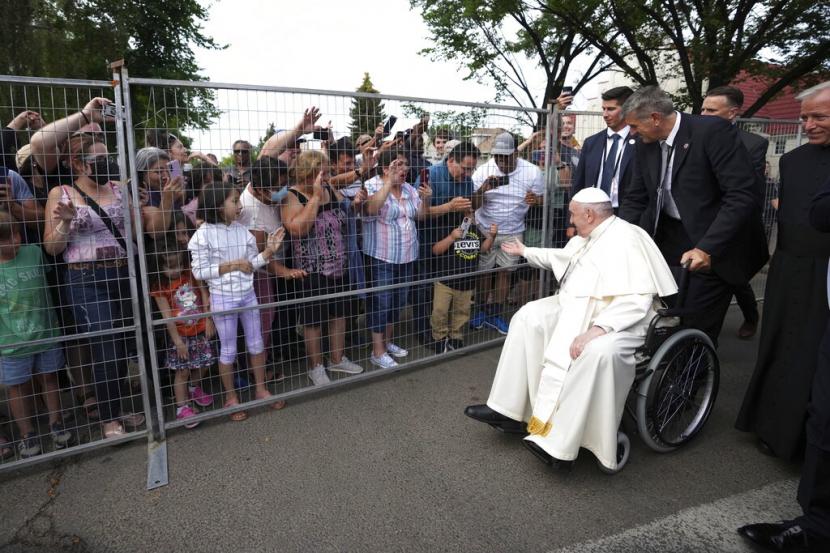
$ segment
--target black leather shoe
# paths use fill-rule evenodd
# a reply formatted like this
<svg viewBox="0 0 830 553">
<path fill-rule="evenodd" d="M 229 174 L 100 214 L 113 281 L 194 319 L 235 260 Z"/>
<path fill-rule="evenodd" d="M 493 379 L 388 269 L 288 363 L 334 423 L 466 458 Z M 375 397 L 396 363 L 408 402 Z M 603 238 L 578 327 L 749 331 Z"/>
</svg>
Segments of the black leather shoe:
<svg viewBox="0 0 830 553">
<path fill-rule="evenodd" d="M 756 334 L 758 325 L 757 321 L 753 322 L 747 321 L 745 320 L 741 325 L 738 330 L 737 334 L 738 338 L 743 340 L 747 340 L 751 338 Z"/>
<path fill-rule="evenodd" d="M 822 544 L 823 540 L 810 540 L 806 531 L 796 521 L 784 521 L 779 523 L 762 523 L 746 525 L 737 529 L 738 533 L 765 551 L 794 553 L 795 552 L 811 552 L 826 551 L 826 542 Z"/>
<path fill-rule="evenodd" d="M 485 404 L 479 405 L 471 405 L 466 407 L 464 411 L 465 415 L 473 419 L 490 425 L 498 430 L 508 433 L 526 434 L 526 426 L 524 422 L 514 420 L 499 413 L 490 408 Z"/>
<path fill-rule="evenodd" d="M 526 448 L 530 450 L 537 458 L 555 470 L 569 472 L 572 470 L 574 462 L 572 461 L 565 461 L 554 458 L 542 449 L 542 448 L 532 441 L 524 440 L 523 442 Z"/>
<path fill-rule="evenodd" d="M 770 445 L 762 439 L 759 438 L 757 442 L 757 446 L 760 452 L 768 456 L 775 457 L 775 453 Z"/>
</svg>

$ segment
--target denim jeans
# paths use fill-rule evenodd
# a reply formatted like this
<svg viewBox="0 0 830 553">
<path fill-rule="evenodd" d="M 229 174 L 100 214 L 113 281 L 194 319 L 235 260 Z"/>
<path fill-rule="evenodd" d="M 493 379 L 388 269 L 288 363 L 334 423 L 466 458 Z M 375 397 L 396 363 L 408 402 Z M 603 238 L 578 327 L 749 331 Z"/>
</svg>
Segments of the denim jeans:
<svg viewBox="0 0 830 553">
<path fill-rule="evenodd" d="M 133 323 L 128 269 L 125 265 L 119 268 L 67 269 L 66 277 L 68 300 L 71 305 L 77 329 L 79 333 L 109 330 Z M 110 334 L 89 338 L 89 344 L 91 349 L 96 397 L 101 420 L 106 422 L 118 418 L 121 413 L 121 385 L 127 371 L 127 335 L 121 331 Z"/>
<path fill-rule="evenodd" d="M 384 331 L 387 324 L 393 324 L 398 321 L 401 310 L 406 304 L 409 287 L 405 286 L 399 288 L 374 292 L 369 295 L 368 302 L 367 325 L 372 332 L 380 333 Z M 372 278 L 372 286 L 382 286 L 410 282 L 412 279 L 414 262 L 399 264 L 389 263 L 367 256 L 366 261 L 370 266 Z"/>
<path fill-rule="evenodd" d="M 413 324 L 416 332 L 423 337 L 429 340 L 431 333 L 430 316 L 431 318 L 434 284 L 429 283 L 412 286 L 409 295 L 409 302 L 412 308 Z M 436 276 L 435 260 L 430 251 L 423 251 L 423 247 L 421 253 L 421 258 L 414 262 L 414 275 L 412 280 L 419 280 L 429 278 Z"/>
</svg>

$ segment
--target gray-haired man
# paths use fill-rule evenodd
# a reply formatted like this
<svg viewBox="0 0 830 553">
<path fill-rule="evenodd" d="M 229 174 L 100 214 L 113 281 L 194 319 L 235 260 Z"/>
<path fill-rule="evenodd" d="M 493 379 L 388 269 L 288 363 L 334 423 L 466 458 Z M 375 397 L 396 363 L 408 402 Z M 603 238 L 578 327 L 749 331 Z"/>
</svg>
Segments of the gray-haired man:
<svg viewBox="0 0 830 553">
<path fill-rule="evenodd" d="M 669 266 L 677 270 L 687 262 L 691 271 L 686 307 L 691 311 L 686 322 L 707 333 L 716 343 L 732 294 L 732 285 L 746 283 L 769 258 L 761 218 L 760 207 L 756 199 L 757 179 L 747 152 L 732 125 L 721 118 L 691 115 L 675 111 L 670 97 L 657 87 L 645 87 L 635 92 L 624 104 L 623 111 L 627 123 L 642 139 L 636 146 L 636 168 L 630 185 L 621 203 L 620 217 L 639 225 L 653 235 Z"/>
</svg>

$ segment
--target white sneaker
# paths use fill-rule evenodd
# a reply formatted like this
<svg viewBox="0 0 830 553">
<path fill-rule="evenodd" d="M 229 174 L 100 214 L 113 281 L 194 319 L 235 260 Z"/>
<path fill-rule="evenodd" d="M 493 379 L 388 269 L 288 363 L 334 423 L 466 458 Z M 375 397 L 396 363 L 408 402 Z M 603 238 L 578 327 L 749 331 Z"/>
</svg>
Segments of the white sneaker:
<svg viewBox="0 0 830 553">
<path fill-rule="evenodd" d="M 386 351 L 391 355 L 397 358 L 402 358 L 408 356 L 408 350 L 400 347 L 393 343 L 389 342 L 386 346 Z"/>
<path fill-rule="evenodd" d="M 331 382 L 326 372 L 325 367 L 321 364 L 317 364 L 313 369 L 309 370 L 307 374 L 309 378 L 315 386 L 319 386 L 327 384 Z"/>
<path fill-rule="evenodd" d="M 385 353 L 379 357 L 375 357 L 374 354 L 370 355 L 370 362 L 375 365 L 381 368 L 387 369 L 396 367 L 399 364 L 387 353 Z"/>
<path fill-rule="evenodd" d="M 343 355 L 340 362 L 331 364 L 328 366 L 328 370 L 334 372 L 341 372 L 351 374 L 357 374 L 362 373 L 364 369 L 359 365 L 351 361 L 344 355 Z"/>
</svg>

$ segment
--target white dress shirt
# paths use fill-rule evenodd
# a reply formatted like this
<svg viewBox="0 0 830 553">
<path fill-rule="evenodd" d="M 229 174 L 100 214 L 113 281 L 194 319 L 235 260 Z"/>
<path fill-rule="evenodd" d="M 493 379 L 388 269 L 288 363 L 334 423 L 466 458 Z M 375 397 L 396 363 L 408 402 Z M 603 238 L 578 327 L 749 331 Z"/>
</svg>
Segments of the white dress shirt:
<svg viewBox="0 0 830 553">
<path fill-rule="evenodd" d="M 668 160 L 668 168 L 661 166 L 661 170 L 660 177 L 661 179 L 665 176 L 662 210 L 671 217 L 678 220 L 681 218 L 678 209 L 671 193 L 673 164 L 675 152 L 675 142 L 681 121 L 681 114 L 675 110 L 676 118 L 672 130 L 666 140 L 660 142 L 661 148 L 664 141 L 671 153 Z"/>
<path fill-rule="evenodd" d="M 604 168 L 607 155 L 609 155 L 613 144 L 613 134 L 620 136 L 618 143 L 618 148 L 614 162 L 615 172 L 612 178 L 611 185 L 611 199 L 613 208 L 619 207 L 619 184 L 621 161 L 622 156 L 625 149 L 630 127 L 627 125 L 617 132 L 607 127 L 606 142 L 603 152 L 603 158 L 600 164 L 600 169 L 595 186 L 600 189 L 602 181 Z"/>
</svg>

